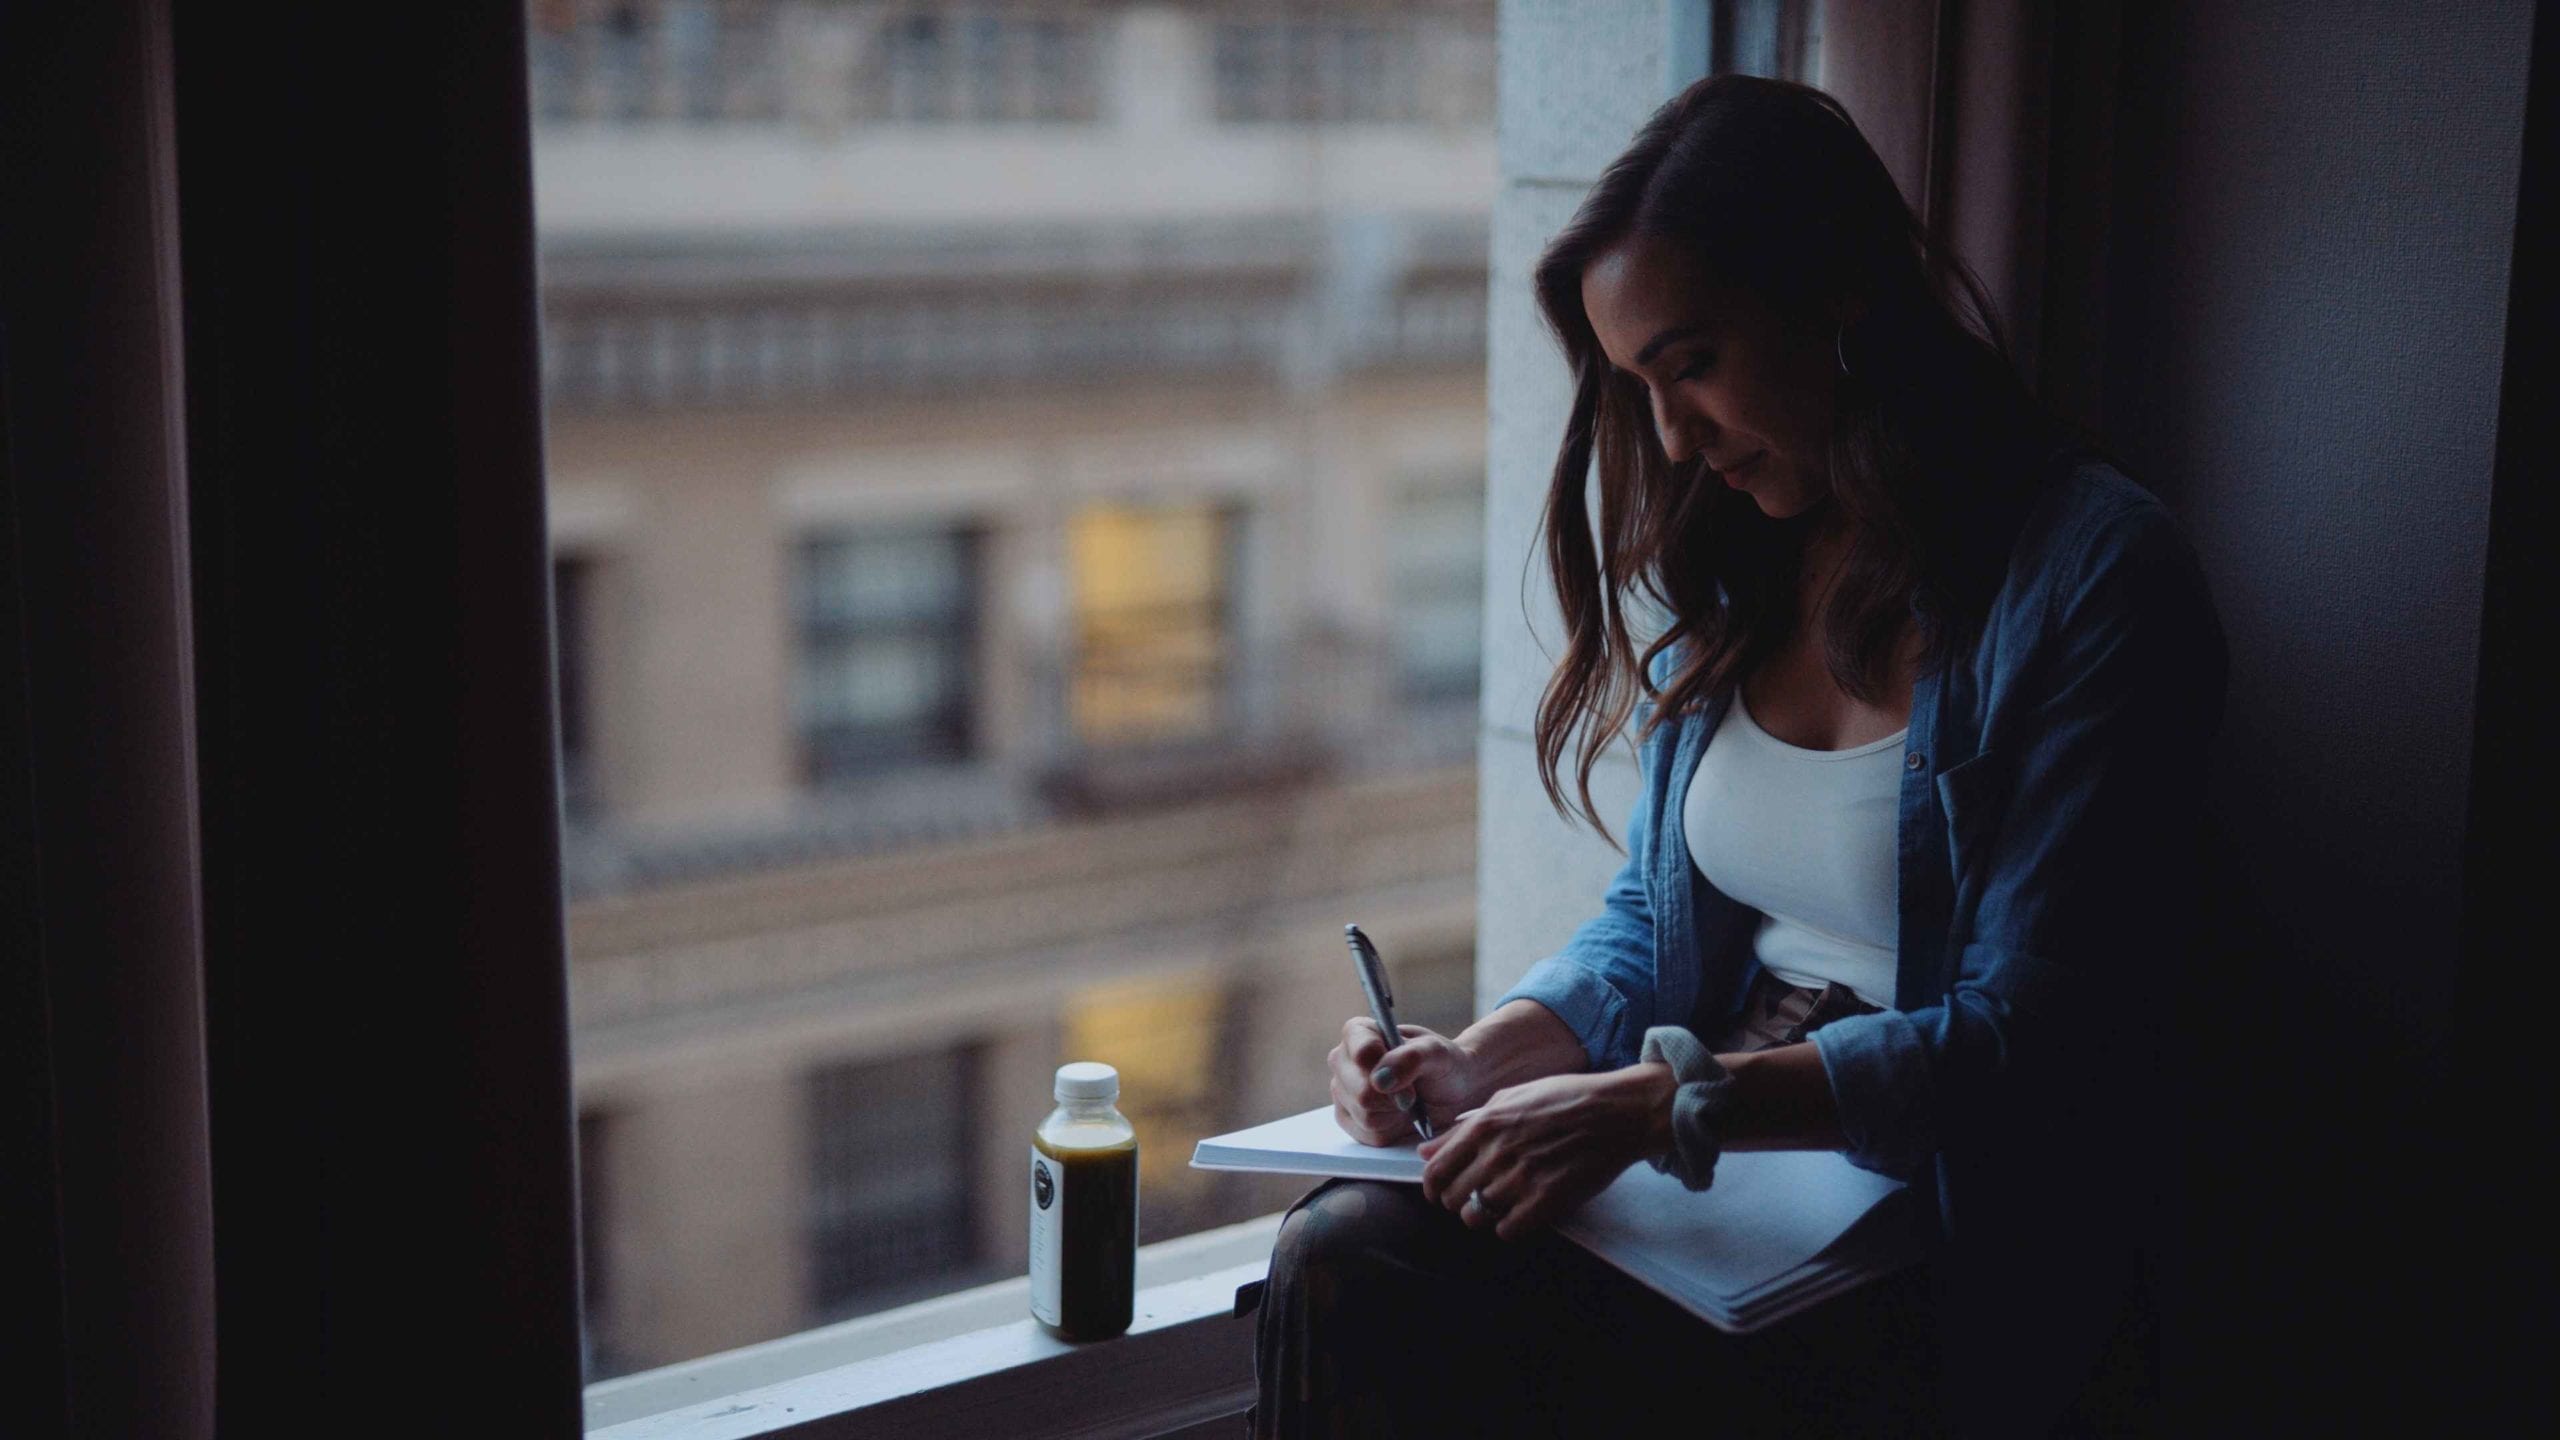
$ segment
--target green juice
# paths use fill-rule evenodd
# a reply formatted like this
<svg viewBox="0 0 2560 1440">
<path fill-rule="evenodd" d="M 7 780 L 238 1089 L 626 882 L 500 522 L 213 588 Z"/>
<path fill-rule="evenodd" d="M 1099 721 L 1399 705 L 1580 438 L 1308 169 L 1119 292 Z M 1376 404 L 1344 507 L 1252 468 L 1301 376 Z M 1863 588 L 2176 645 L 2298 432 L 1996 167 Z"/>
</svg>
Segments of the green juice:
<svg viewBox="0 0 2560 1440">
<path fill-rule="evenodd" d="M 1033 1144 L 1030 1207 L 1031 1307 L 1036 1319 L 1062 1338 L 1079 1342 L 1123 1334 L 1132 1322 L 1138 1197 L 1138 1142 L 1132 1126 L 1116 1108 L 1117 1076 L 1108 1066 L 1083 1061 L 1060 1068 L 1059 1107 L 1036 1131 Z"/>
</svg>

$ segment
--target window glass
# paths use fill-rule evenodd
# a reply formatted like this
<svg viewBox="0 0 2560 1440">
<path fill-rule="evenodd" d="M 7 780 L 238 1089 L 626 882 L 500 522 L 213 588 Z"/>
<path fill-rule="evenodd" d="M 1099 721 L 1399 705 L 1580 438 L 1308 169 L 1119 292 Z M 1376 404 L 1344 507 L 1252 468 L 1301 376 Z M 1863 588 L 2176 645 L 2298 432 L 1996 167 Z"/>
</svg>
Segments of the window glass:
<svg viewBox="0 0 2560 1440">
<path fill-rule="evenodd" d="M 1224 674 L 1227 569 L 1224 519 L 1215 508 L 1102 506 L 1076 515 L 1070 533 L 1076 636 L 1074 691 L 1076 733 L 1087 742 L 1188 738 L 1205 734 L 1217 718 Z"/>
<path fill-rule="evenodd" d="M 1453 697 L 1472 700 L 1480 677 L 1484 551 L 1484 501 L 1481 480 L 1470 476 L 1408 490 L 1400 499 L 1394 563 L 1397 603 L 1394 609 L 1399 681 L 1409 694 L 1421 699 Z"/>
<path fill-rule="evenodd" d="M 966 1050 L 907 1055 L 891 1061 L 830 1064 L 813 1071 L 808 1087 L 810 1178 L 808 1223 L 812 1314 L 825 1320 L 943 1289 L 952 1274 L 969 1274 L 975 1266 L 967 1149 L 970 1057 Z"/>
<path fill-rule="evenodd" d="M 856 116 L 884 123 L 1075 123 L 1098 119 L 1099 46 L 1094 15 L 1073 6 L 973 5 L 892 6 L 878 20 L 876 52 L 861 63 L 853 77 Z"/>
<path fill-rule="evenodd" d="M 1458 16 L 1400 13 L 1389 7 L 1345 7 L 1333 13 L 1259 14 L 1247 10 L 1216 24 L 1213 41 L 1216 115 L 1229 123 L 1352 124 L 1410 124 L 1438 114 L 1459 121 L 1490 121 L 1490 85 L 1426 84 L 1426 72 L 1462 65 L 1470 58 L 1463 53 L 1472 37 Z"/>
<path fill-rule="evenodd" d="M 1097 986 L 1072 998 L 1065 1012 L 1065 1048 L 1071 1054 L 1112 1064 L 1121 1072 L 1123 1091 L 1119 1106 L 1140 1133 L 1141 1244 L 1176 1237 L 1199 1227 L 1221 1176 L 1189 1168 L 1187 1150 L 1148 1138 L 1215 1133 L 1222 1093 L 1234 1083 L 1222 1060 L 1231 1052 L 1218 1030 L 1229 1003 L 1215 977 L 1196 975 L 1119 981 Z"/>
<path fill-rule="evenodd" d="M 893 764 L 960 759 L 968 752 L 971 692 L 968 679 L 974 641 L 974 550 L 967 533 L 947 529 L 839 535 L 803 542 L 800 557 L 800 654 L 796 710 L 811 778 L 820 782 Z"/>
<path fill-rule="evenodd" d="M 1143 1237 L 1150 1243 L 1275 1212 L 1306 1188 L 1288 1178 L 1191 1172 L 1197 1139 L 1325 1103 L 1324 1056 L 1361 1000 L 1340 935 L 1354 921 L 1376 939 L 1418 1023 L 1463 1027 L 1473 961 L 1476 706 L 1494 0 L 1263 5 L 1241 0 L 528 0 L 527 25 L 563 754 L 570 1009 L 588 1210 L 590 1378 L 662 1367 L 1027 1271 L 1026 1155 L 1062 1062 L 1112 1062 L 1140 1134 Z"/>
</svg>

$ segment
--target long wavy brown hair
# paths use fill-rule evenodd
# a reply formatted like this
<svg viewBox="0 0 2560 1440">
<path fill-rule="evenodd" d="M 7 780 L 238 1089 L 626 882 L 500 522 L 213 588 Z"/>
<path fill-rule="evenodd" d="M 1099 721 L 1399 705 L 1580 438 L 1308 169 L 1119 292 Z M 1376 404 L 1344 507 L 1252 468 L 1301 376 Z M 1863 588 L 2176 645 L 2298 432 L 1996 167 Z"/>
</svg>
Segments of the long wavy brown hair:
<svg viewBox="0 0 2560 1440">
<path fill-rule="evenodd" d="M 1574 375 L 1574 399 L 1549 486 L 1542 537 L 1564 624 L 1565 647 L 1540 701 L 1535 733 L 1541 779 L 1555 808 L 1609 834 L 1590 797 L 1591 770 L 1643 699 L 1652 703 L 1636 738 L 1721 694 L 1795 632 L 1803 542 L 1830 507 L 1848 522 L 1846 551 L 1819 614 L 1827 669 L 1847 693 L 1881 704 L 1914 614 L 1926 641 L 1919 663 L 1939 668 L 1977 633 L 1999 581 L 2018 516 L 2065 431 L 2040 409 L 2011 364 L 1980 281 L 1925 231 L 1846 110 L 1822 91 L 1790 82 L 1727 74 L 1701 80 L 1658 109 L 1605 172 L 1535 267 L 1537 299 Z M 1767 518 L 1748 494 L 1711 482 L 1701 460 L 1672 465 L 1654 428 L 1644 382 L 1614 371 L 1582 306 L 1582 275 L 1594 260 L 1639 234 L 1679 243 L 1717 279 L 1766 299 L 1786 324 L 1820 325 L 1849 367 L 1835 382 L 1829 499 L 1786 521 Z M 1628 618 L 1631 604 L 1647 604 L 1668 622 L 1639 649 Z M 1676 646 L 1678 663 L 1657 689 L 1648 672 L 1656 655 Z M 1569 806 L 1560 775 L 1570 748 L 1579 807 Z M 1597 525 L 1585 498 L 1596 463 Z M 1858 317 L 1835 333 L 1829 316 L 1844 310 Z"/>
</svg>

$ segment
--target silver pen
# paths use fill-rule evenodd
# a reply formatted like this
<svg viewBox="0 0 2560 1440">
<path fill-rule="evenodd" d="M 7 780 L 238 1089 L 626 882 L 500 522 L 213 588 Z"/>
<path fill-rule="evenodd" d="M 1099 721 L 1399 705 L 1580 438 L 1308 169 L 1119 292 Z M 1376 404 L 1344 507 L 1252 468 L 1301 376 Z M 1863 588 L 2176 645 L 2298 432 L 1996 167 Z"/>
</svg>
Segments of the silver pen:
<svg viewBox="0 0 2560 1440">
<path fill-rule="evenodd" d="M 1356 924 L 1346 924 L 1346 940 L 1355 961 L 1355 968 L 1372 1013 L 1391 1049 L 1401 1043 L 1400 1031 L 1392 1012 L 1392 995 L 1385 967 L 1374 946 Z M 1416 1095 L 1410 1089 L 1395 1093 L 1399 1108 L 1408 1114 L 1423 1139 L 1434 1139 L 1434 1132 Z"/>
</svg>

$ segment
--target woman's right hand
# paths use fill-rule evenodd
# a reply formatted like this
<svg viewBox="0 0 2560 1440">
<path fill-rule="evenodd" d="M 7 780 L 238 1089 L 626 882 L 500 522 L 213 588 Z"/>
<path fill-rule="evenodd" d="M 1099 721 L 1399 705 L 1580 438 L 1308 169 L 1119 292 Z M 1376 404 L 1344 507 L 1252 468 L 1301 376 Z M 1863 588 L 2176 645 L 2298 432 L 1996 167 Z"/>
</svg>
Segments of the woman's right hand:
<svg viewBox="0 0 2560 1440">
<path fill-rule="evenodd" d="M 1335 1118 L 1345 1132 L 1366 1145 L 1395 1145 L 1418 1137 L 1411 1113 L 1397 1104 L 1398 1094 L 1414 1097 L 1437 1131 L 1446 1129 L 1460 1113 L 1474 1107 L 1482 1098 L 1475 1093 L 1478 1067 L 1473 1056 L 1450 1039 L 1418 1025 L 1400 1024 L 1401 1040 L 1391 1049 L 1375 1019 L 1357 1015 L 1345 1023 L 1341 1040 L 1327 1056 Z"/>
</svg>

